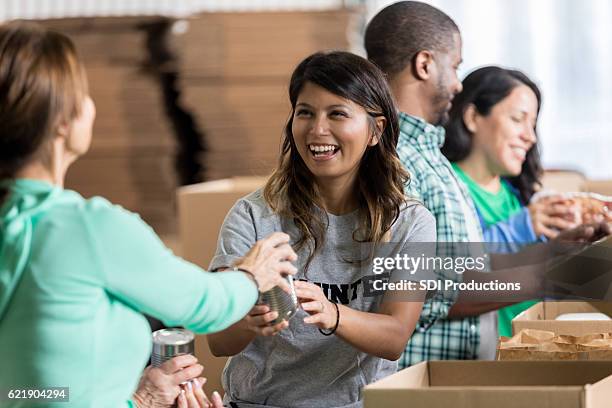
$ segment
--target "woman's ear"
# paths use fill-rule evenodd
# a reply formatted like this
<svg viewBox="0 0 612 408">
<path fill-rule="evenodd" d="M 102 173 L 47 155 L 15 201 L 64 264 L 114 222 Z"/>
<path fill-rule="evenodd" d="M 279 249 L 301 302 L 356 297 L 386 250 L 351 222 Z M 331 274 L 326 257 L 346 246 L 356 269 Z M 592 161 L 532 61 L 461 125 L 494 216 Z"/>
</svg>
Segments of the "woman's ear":
<svg viewBox="0 0 612 408">
<path fill-rule="evenodd" d="M 467 130 L 471 133 L 475 133 L 477 129 L 477 119 L 479 114 L 474 104 L 470 104 L 464 109 L 463 116 L 463 122 Z"/>
<path fill-rule="evenodd" d="M 384 117 L 380 116 L 375 118 L 375 126 L 376 130 L 373 133 L 368 144 L 368 146 L 374 146 L 378 144 L 381 136 L 384 131 L 386 124 L 386 118 Z"/>
<path fill-rule="evenodd" d="M 62 121 L 58 126 L 56 130 L 56 137 L 59 137 L 64 139 L 67 141 L 70 135 L 70 124 L 66 123 Z"/>
</svg>

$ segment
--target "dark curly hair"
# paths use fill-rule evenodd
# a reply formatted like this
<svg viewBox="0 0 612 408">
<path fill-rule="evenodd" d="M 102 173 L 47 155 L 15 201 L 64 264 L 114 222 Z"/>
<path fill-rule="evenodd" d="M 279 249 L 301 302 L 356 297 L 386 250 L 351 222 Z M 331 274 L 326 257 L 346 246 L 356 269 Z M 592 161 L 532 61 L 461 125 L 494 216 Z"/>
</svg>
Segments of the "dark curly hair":
<svg viewBox="0 0 612 408">
<path fill-rule="evenodd" d="M 542 99 L 540 89 L 525 74 L 519 71 L 493 66 L 488 66 L 476 70 L 469 74 L 463 81 L 463 90 L 454 98 L 448 121 L 446 125 L 446 137 L 442 152 L 451 162 L 457 162 L 466 158 L 472 149 L 472 137 L 463 120 L 464 112 L 469 105 L 473 105 L 480 115 L 487 116 L 494 106 L 508 96 L 516 86 L 524 85 L 530 88 L 536 96 L 538 105 L 537 113 L 539 114 Z M 537 189 L 543 174 L 538 146 L 536 142 L 527 153 L 520 175 L 506 178 L 519 192 L 522 203 L 527 204 Z"/>
</svg>

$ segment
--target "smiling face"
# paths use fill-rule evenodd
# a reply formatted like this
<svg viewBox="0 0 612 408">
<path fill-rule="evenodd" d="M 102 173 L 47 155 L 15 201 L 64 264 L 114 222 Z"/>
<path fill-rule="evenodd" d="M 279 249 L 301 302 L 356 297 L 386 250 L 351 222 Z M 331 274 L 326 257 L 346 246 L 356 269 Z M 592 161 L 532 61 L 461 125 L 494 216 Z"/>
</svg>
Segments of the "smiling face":
<svg viewBox="0 0 612 408">
<path fill-rule="evenodd" d="M 317 183 L 335 181 L 350 184 L 354 183 L 359 167 L 360 162 L 367 147 L 377 145 L 378 139 L 373 134 L 370 117 L 364 108 L 354 102 L 334 94 L 308 81 L 303 87 L 298 97 L 293 116 L 292 129 L 293 138 L 299 154 L 310 171 L 314 176 Z M 384 119 L 378 118 L 376 122 L 381 131 L 384 126 Z"/>
<path fill-rule="evenodd" d="M 473 121 L 466 121 L 466 124 L 472 133 L 474 153 L 484 155 L 488 167 L 492 174 L 503 176 L 516 176 L 520 174 L 527 152 L 536 142 L 535 126 L 537 121 L 538 105 L 537 97 L 529 87 L 521 84 L 513 89 L 509 95 L 494 106 L 488 115 L 484 116 L 475 113 Z"/>
</svg>

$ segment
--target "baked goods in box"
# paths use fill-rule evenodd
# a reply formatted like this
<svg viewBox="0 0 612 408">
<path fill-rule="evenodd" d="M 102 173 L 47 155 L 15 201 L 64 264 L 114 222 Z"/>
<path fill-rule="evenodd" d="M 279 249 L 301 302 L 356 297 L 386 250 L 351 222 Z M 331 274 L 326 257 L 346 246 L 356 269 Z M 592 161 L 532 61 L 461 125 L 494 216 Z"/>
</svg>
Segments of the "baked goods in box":
<svg viewBox="0 0 612 408">
<path fill-rule="evenodd" d="M 612 197 L 608 197 L 587 193 L 587 195 L 583 195 L 572 197 L 570 199 L 571 204 L 576 205 L 578 208 L 582 223 L 605 221 L 612 221 Z"/>
<path fill-rule="evenodd" d="M 555 203 L 560 203 L 574 209 L 574 218 L 572 221 L 578 224 L 603 221 L 612 222 L 612 197 L 593 193 L 585 193 L 581 192 L 567 193 L 540 192 L 533 196 L 532 201 L 545 200 L 555 201 Z"/>
</svg>

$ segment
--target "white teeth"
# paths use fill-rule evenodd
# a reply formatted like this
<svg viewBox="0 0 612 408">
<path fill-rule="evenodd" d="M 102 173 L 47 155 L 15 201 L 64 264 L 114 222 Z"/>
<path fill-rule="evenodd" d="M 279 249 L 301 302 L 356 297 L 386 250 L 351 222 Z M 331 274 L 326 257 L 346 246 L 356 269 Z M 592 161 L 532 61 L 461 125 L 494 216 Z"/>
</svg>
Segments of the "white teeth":
<svg viewBox="0 0 612 408">
<path fill-rule="evenodd" d="M 311 151 L 316 152 L 320 152 L 333 151 L 336 147 L 337 146 L 331 145 L 324 145 L 326 146 L 318 145 L 310 145 L 309 147 Z"/>
</svg>

